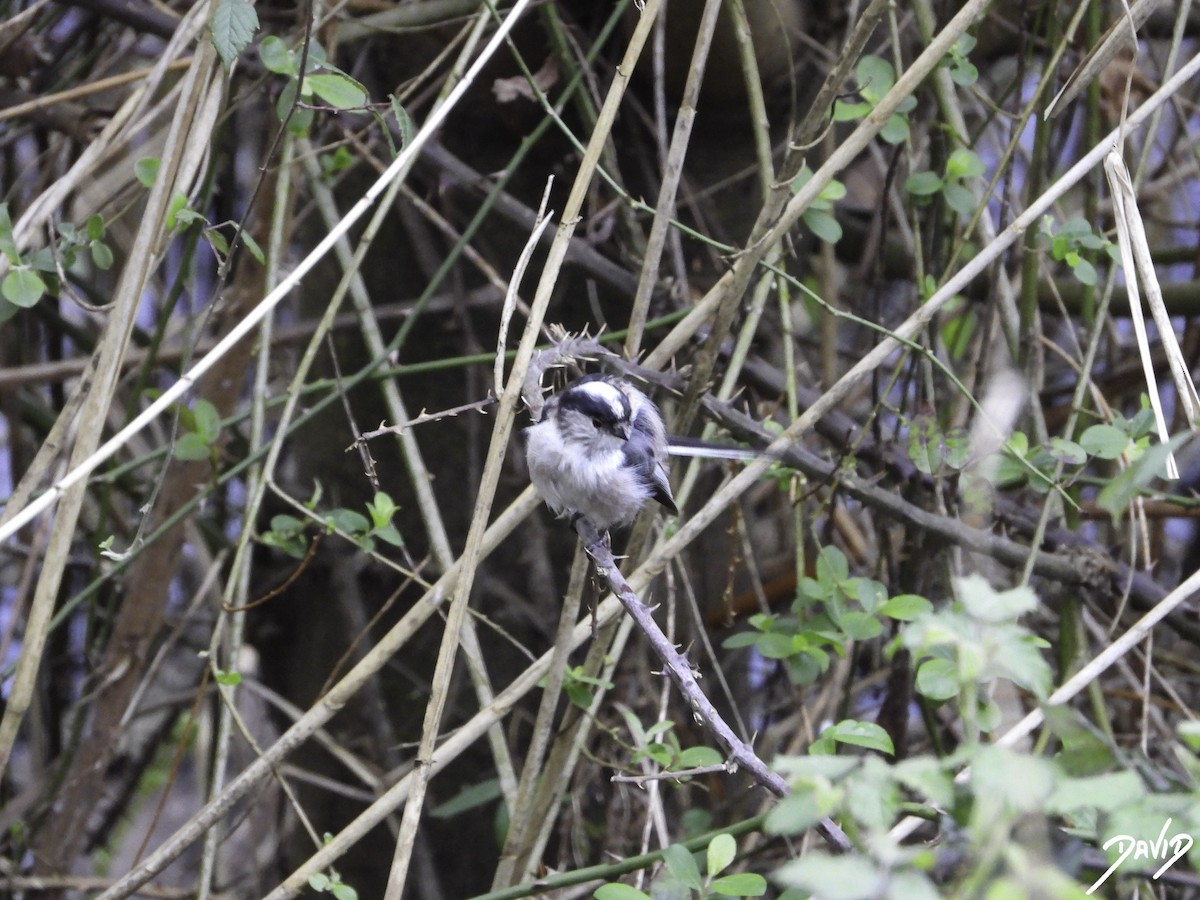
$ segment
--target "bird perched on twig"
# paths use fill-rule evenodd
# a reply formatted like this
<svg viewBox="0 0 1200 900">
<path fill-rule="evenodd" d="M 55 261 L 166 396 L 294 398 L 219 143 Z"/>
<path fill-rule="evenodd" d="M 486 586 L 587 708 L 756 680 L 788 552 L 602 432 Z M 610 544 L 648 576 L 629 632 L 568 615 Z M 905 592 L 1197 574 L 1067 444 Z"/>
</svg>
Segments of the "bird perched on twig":
<svg viewBox="0 0 1200 900">
<path fill-rule="evenodd" d="M 604 375 L 589 375 L 574 382 L 546 402 L 540 421 L 526 429 L 528 466 L 534 487 L 553 511 L 560 516 L 585 516 L 600 532 L 630 524 L 648 500 L 654 499 L 673 514 L 678 514 L 665 467 L 669 448 L 662 416 L 657 406 L 642 392 L 622 379 Z"/>
</svg>

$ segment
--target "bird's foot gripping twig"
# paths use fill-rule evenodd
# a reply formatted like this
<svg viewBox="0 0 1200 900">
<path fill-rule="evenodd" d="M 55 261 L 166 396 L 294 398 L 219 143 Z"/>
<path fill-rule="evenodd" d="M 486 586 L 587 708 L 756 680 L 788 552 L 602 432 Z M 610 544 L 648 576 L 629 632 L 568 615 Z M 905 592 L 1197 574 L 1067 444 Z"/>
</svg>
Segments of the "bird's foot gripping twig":
<svg viewBox="0 0 1200 900">
<path fill-rule="evenodd" d="M 573 524 L 597 570 L 641 630 L 664 665 L 664 671 L 672 678 L 692 709 L 695 716 L 726 748 L 730 762 L 748 771 L 757 782 L 780 798 L 790 793 L 786 781 L 770 769 L 757 755 L 752 747 L 737 736 L 701 689 L 692 666 L 667 638 L 654 620 L 651 608 L 642 602 L 621 574 L 607 542 L 586 517 L 580 516 L 573 520 Z M 851 849 L 849 841 L 840 827 L 830 819 L 823 819 L 818 826 L 820 832 L 835 849 L 846 851 Z"/>
</svg>

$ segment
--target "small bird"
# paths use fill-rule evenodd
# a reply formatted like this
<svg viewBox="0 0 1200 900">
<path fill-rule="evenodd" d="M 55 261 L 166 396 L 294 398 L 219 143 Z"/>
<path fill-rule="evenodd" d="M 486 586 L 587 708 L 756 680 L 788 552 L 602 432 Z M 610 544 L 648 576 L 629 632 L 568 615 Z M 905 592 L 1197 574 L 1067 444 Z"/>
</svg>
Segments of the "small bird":
<svg viewBox="0 0 1200 900">
<path fill-rule="evenodd" d="M 666 467 L 668 444 L 661 411 L 645 394 L 622 379 L 603 375 L 589 375 L 574 382 L 546 402 L 540 422 L 526 429 L 528 466 L 533 484 L 550 508 L 559 516 L 585 516 L 600 532 L 630 524 L 648 500 L 653 499 L 677 516 Z"/>
</svg>

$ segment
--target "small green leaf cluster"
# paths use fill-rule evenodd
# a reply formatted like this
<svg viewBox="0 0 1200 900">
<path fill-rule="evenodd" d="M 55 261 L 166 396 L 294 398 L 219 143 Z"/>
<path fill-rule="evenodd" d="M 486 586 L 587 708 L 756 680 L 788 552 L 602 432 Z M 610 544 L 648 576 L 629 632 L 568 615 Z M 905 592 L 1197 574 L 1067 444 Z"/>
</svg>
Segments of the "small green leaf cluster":
<svg viewBox="0 0 1200 900">
<path fill-rule="evenodd" d="M 1038 493 L 1045 493 L 1055 486 L 1054 475 L 1060 463 L 1072 468 L 1063 472 L 1069 484 L 1078 477 L 1089 462 L 1095 460 L 1113 460 L 1126 456 L 1136 462 L 1151 448 L 1150 436 L 1154 428 L 1153 410 L 1147 407 L 1130 419 L 1118 415 L 1109 423 L 1093 424 L 1084 430 L 1077 441 L 1056 437 L 1046 443 L 1031 446 L 1028 436 L 1023 432 L 1014 432 L 1005 445 L 1005 453 L 998 465 L 994 476 L 997 487 L 1008 488 L 1027 485 Z"/>
<path fill-rule="evenodd" d="M 865 55 L 859 61 L 855 69 L 860 101 L 852 102 L 839 99 L 834 103 L 833 120 L 837 122 L 859 121 L 875 109 L 881 99 L 894 85 L 896 80 L 895 71 L 891 63 L 877 56 Z M 905 98 L 890 116 L 880 132 L 880 136 L 886 143 L 899 144 L 908 139 L 910 132 L 908 114 L 917 106 L 915 97 L 910 96 Z"/>
<path fill-rule="evenodd" d="M 919 415 L 908 422 L 907 441 L 907 455 L 919 471 L 927 475 L 940 476 L 961 471 L 969 461 L 969 436 L 965 429 L 956 426 L 944 432 L 933 415 Z"/>
<path fill-rule="evenodd" d="M 995 730 L 1001 712 L 988 693 L 998 679 L 1007 679 L 1040 699 L 1048 695 L 1053 675 L 1042 651 L 1050 645 L 1018 622 L 1019 617 L 1037 607 L 1037 598 L 1028 586 L 997 592 L 978 574 L 955 580 L 955 600 L 945 608 L 925 611 L 914 618 L 891 645 L 909 649 L 917 666 L 916 690 L 927 698 L 940 702 L 958 698 L 959 712 L 967 726 L 984 731 Z"/>
<path fill-rule="evenodd" d="M 204 399 L 199 399 L 190 407 L 179 407 L 179 420 L 182 431 L 173 449 L 173 454 L 176 459 L 183 461 L 192 461 L 209 460 L 215 465 L 218 461 L 218 440 L 220 436 L 221 419 L 218 411 L 212 403 Z"/>
<path fill-rule="evenodd" d="M 618 704 L 618 708 L 633 738 L 632 761 L 636 763 L 649 759 L 665 771 L 683 770 L 706 766 L 720 765 L 725 759 L 720 752 L 711 747 L 701 746 L 682 748 L 673 730 L 674 722 L 667 720 L 660 721 L 649 727 L 644 727 L 634 712 L 626 706 Z"/>
<path fill-rule="evenodd" d="M 672 844 L 663 852 L 664 872 L 652 883 L 650 895 L 629 885 L 612 883 L 601 886 L 594 893 L 595 900 L 648 900 L 652 897 L 659 898 L 757 897 L 766 893 L 767 880 L 757 873 L 740 873 L 721 875 L 735 859 L 737 848 L 735 839 L 730 834 L 718 834 L 711 839 L 705 852 L 705 874 L 701 873 L 700 867 L 693 853 L 681 844 Z"/>
<path fill-rule="evenodd" d="M 951 48 L 941 65 L 949 70 L 950 77 L 954 83 L 961 87 L 970 87 L 977 82 L 979 73 L 977 67 L 966 58 L 976 45 L 976 38 L 968 34 L 962 34 Z"/>
<path fill-rule="evenodd" d="M 336 900 L 357 900 L 358 896 L 356 890 L 343 882 L 340 875 L 337 871 L 330 869 L 328 873 L 316 873 L 309 876 L 307 880 L 309 887 L 320 893 L 331 893 Z M 325 833 L 323 837 L 324 844 L 329 844 L 332 840 L 332 835 Z"/>
<path fill-rule="evenodd" d="M 322 180 L 327 183 L 332 182 L 337 175 L 353 166 L 357 160 L 346 145 L 340 145 L 333 152 L 320 154 L 318 160 L 320 167 Z"/>
<path fill-rule="evenodd" d="M 0 203 L 0 251 L 11 266 L 0 284 L 0 323 L 10 318 L 20 309 L 33 307 L 45 295 L 57 296 L 60 292 L 59 265 L 68 270 L 80 263 L 82 251 L 86 251 L 94 267 L 103 270 L 110 269 L 114 260 L 112 250 L 105 242 L 106 224 L 100 215 L 90 216 L 82 228 L 67 222 L 58 223 L 55 246 L 41 248 L 23 255 L 19 252 L 7 203 Z"/>
<path fill-rule="evenodd" d="M 1054 819 L 1068 840 L 1087 841 L 1103 848 L 1110 863 L 1117 861 L 1122 848 L 1109 840 L 1119 834 L 1154 840 L 1170 822 L 1170 834 L 1194 834 L 1200 826 L 1200 760 L 1195 756 L 1197 729 L 1179 729 L 1180 742 L 1172 748 L 1184 774 L 1181 783 L 1150 791 L 1135 772 L 1123 766 L 1116 749 L 1069 708 L 1047 708 L 1047 726 L 1059 749 L 1051 759 L 991 744 L 969 743 L 947 757 L 919 756 L 891 763 L 875 755 L 783 757 L 774 766 L 789 779 L 792 792 L 769 813 L 763 826 L 769 834 L 800 834 L 830 816 L 841 824 L 856 850 L 837 857 L 816 851 L 785 864 L 770 877 L 785 890 L 782 898 L 816 895 L 844 900 L 932 898 L 955 896 L 1084 898 L 1085 890 L 1044 853 L 1044 830 L 1029 827 L 1039 817 Z M 888 832 L 907 813 L 938 821 L 944 839 L 934 848 L 922 843 L 900 843 Z M 1098 870 L 1080 876 L 1090 881 L 1100 875 Z M 968 767 L 970 779 L 954 777 Z"/>
<path fill-rule="evenodd" d="M 368 95 L 364 86 L 329 62 L 323 48 L 315 42 L 309 44 L 305 64 L 304 79 L 300 79 L 301 52 L 286 45 L 282 39 L 272 35 L 263 39 L 259 46 L 260 59 L 268 70 L 288 79 L 277 101 L 276 112 L 281 122 L 286 121 L 288 129 L 292 134 L 303 137 L 308 135 L 314 119 L 313 101 L 315 97 L 325 104 L 338 110 L 360 109 L 367 103 Z M 298 87 L 300 103 L 296 103 Z"/>
<path fill-rule="evenodd" d="M 368 516 L 347 508 L 336 508 L 320 516 L 327 533 L 339 532 L 353 540 L 366 552 L 372 552 L 379 540 L 397 547 L 404 547 L 404 540 L 391 521 L 399 508 L 386 492 L 376 492 L 373 499 L 366 504 Z M 263 543 L 281 550 L 294 558 L 304 558 L 307 546 L 304 536 L 308 521 L 288 514 L 280 514 L 272 517 L 269 529 L 259 536 Z M 305 505 L 310 511 L 314 511 L 319 500 L 319 493 Z"/>
<path fill-rule="evenodd" d="M 831 244 L 836 244 L 842 237 L 842 228 L 831 212 L 835 203 L 846 195 L 846 190 L 843 183 L 835 179 L 830 182 L 802 214 L 802 220 L 817 238 Z M 813 172 L 806 164 L 791 184 L 792 195 L 796 194 L 813 176 Z"/>
<path fill-rule="evenodd" d="M 265 256 L 260 246 L 246 230 L 242 229 L 238 223 L 231 221 L 214 224 L 210 223 L 204 215 L 190 207 L 187 195 L 177 190 L 172 196 L 167 209 L 166 223 L 167 231 L 172 234 L 181 232 L 193 225 L 201 226 L 203 235 L 219 260 L 224 261 L 230 250 L 229 242 L 220 229 L 227 227 L 232 228 L 248 251 L 260 264 L 265 263 Z M 136 180 L 149 190 L 153 187 L 157 179 L 160 163 L 159 159 L 154 157 L 142 157 L 134 163 L 134 172 Z"/>
<path fill-rule="evenodd" d="M 935 195 L 941 194 L 946 204 L 963 218 L 971 217 L 977 203 L 976 194 L 965 184 L 968 180 L 978 178 L 984 174 L 985 168 L 983 161 L 975 152 L 967 148 L 960 147 L 954 150 L 948 158 L 942 176 L 930 170 L 913 173 L 905 180 L 905 189 L 919 203 L 930 203 Z"/>
<path fill-rule="evenodd" d="M 572 704 L 585 711 L 591 707 L 596 689 L 610 690 L 616 686 L 608 680 L 588 675 L 584 666 L 565 666 L 563 684 L 563 689 Z M 544 687 L 545 679 L 541 683 Z"/>
<path fill-rule="evenodd" d="M 1098 275 L 1094 265 L 1082 255 L 1083 251 L 1103 250 L 1113 262 L 1120 262 L 1119 247 L 1096 232 L 1088 222 L 1080 217 L 1074 217 L 1056 227 L 1053 218 L 1048 215 L 1043 217 L 1041 227 L 1036 236 L 1038 246 L 1047 251 L 1053 260 L 1066 263 L 1070 268 L 1075 279 L 1086 285 L 1093 286 L 1098 282 Z"/>
<path fill-rule="evenodd" d="M 871 578 L 850 576 L 848 560 L 836 546 L 825 546 L 819 551 L 815 564 L 815 576 L 802 578 L 790 615 L 758 614 L 748 620 L 752 630 L 733 635 L 723 643 L 726 648 L 753 647 L 765 658 L 779 660 L 785 664 L 790 678 L 795 684 L 810 684 L 830 666 L 830 649 L 840 654 L 848 641 L 870 639 L 883 634 L 885 619 L 905 621 L 932 607 L 928 600 L 914 595 L 901 595 L 890 599 L 883 584 Z"/>
</svg>

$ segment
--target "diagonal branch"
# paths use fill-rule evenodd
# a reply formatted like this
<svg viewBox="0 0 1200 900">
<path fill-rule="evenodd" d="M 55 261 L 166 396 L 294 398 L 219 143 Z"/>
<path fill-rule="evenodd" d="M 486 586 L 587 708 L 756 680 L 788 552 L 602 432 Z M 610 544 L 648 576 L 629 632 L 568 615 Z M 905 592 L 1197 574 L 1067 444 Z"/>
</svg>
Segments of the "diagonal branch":
<svg viewBox="0 0 1200 900">
<path fill-rule="evenodd" d="M 665 669 L 687 701 L 697 719 L 725 746 L 728 752 L 729 771 L 744 767 L 757 782 L 780 798 L 790 793 L 787 784 L 778 774 L 771 771 L 750 745 L 737 736 L 699 686 L 696 673 L 689 662 L 668 639 L 653 618 L 651 608 L 642 601 L 621 574 L 608 543 L 585 517 L 578 517 L 575 528 L 596 566 L 597 574 L 603 579 L 636 623 L 663 664 Z M 818 827 L 825 839 L 837 849 L 847 851 L 851 849 L 848 839 L 837 824 L 825 818 Z"/>
</svg>

